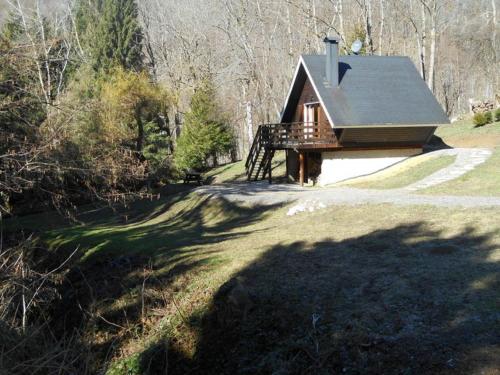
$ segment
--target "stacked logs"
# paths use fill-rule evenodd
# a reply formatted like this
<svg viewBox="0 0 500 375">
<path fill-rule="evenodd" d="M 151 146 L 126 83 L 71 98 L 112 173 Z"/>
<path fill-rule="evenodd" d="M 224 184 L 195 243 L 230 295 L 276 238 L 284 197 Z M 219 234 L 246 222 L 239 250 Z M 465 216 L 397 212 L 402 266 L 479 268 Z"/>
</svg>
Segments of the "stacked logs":
<svg viewBox="0 0 500 375">
<path fill-rule="evenodd" d="M 496 100 L 489 100 L 483 101 L 471 99 L 469 99 L 469 109 L 471 113 L 471 114 L 482 113 L 488 112 L 494 110 L 497 106 L 498 108 L 498 103 L 496 103 Z"/>
</svg>

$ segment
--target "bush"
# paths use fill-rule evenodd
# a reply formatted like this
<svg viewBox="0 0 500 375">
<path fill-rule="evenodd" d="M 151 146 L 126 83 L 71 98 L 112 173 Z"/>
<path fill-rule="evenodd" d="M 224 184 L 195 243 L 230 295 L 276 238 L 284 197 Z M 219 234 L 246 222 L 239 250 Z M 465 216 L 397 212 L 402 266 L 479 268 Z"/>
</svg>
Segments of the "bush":
<svg viewBox="0 0 500 375">
<path fill-rule="evenodd" d="M 483 115 L 485 115 L 486 123 L 488 123 L 488 124 L 493 122 L 492 117 L 493 119 L 492 112 L 487 112 Z"/>
<path fill-rule="evenodd" d="M 476 113 L 473 117 L 473 122 L 475 126 L 482 126 L 488 123 L 485 113 Z"/>
<path fill-rule="evenodd" d="M 495 121 L 500 121 L 500 108 L 498 108 L 497 110 L 496 108 L 495 115 Z"/>
</svg>

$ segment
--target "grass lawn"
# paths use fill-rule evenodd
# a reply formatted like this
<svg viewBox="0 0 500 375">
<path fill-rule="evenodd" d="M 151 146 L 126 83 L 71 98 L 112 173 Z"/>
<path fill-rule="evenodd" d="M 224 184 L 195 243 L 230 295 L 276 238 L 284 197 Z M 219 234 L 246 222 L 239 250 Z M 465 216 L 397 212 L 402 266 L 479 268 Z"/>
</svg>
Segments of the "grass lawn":
<svg viewBox="0 0 500 375">
<path fill-rule="evenodd" d="M 493 154 L 485 163 L 478 166 L 473 170 L 453 180 L 419 191 L 420 194 L 456 195 L 479 196 L 500 196 L 500 147 L 496 147 Z"/>
<path fill-rule="evenodd" d="M 500 226 L 498 209 L 466 210 L 429 207 L 399 207 L 388 205 L 340 206 L 289 217 L 284 206 L 252 207 L 186 193 L 182 193 L 151 202 L 138 202 L 118 213 L 104 212 L 88 214 L 80 218 L 83 224 L 45 232 L 44 238 L 55 254 L 66 253 L 79 246 L 81 258 L 68 274 L 67 282 L 72 288 L 61 309 L 61 322 L 84 321 L 83 327 L 88 334 L 85 341 L 99 365 L 112 358 L 108 374 L 156 374 L 168 367 L 171 374 L 199 373 L 210 374 L 261 373 L 306 374 L 353 373 L 492 373 L 499 368 Z"/>
<path fill-rule="evenodd" d="M 471 119 L 464 119 L 447 126 L 438 127 L 436 135 L 442 138 L 445 143 L 453 147 L 484 147 L 494 149 L 494 154 L 488 161 L 456 179 L 418 192 L 422 194 L 496 196 L 500 195 L 500 148 L 500 122 L 493 123 L 478 127 L 473 124 Z M 400 188 L 416 182 L 449 165 L 454 161 L 454 157 L 448 156 L 439 158 L 427 159 L 423 158 L 423 162 L 419 162 L 417 158 L 413 158 L 389 169 L 378 173 L 372 176 L 362 177 L 352 181 L 343 183 L 342 185 L 364 188 L 385 189 Z"/>
<path fill-rule="evenodd" d="M 500 122 L 493 123 L 480 127 L 475 127 L 470 120 L 463 120 L 452 124 L 450 127 L 443 127 L 439 128 L 436 134 L 441 137 L 446 143 L 455 147 L 484 147 L 492 149 L 494 153 L 491 158 L 471 171 L 455 179 L 433 187 L 419 191 L 422 194 L 434 194 L 490 196 L 500 196 Z"/>
<path fill-rule="evenodd" d="M 52 213 L 29 216 L 16 221 L 5 220 L 4 236 L 20 229 L 38 232 L 54 259 L 63 259 L 77 247 L 77 256 L 60 282 L 61 302 L 54 304 L 54 332 L 81 330 L 80 345 L 92 356 L 88 371 L 110 375 L 175 374 L 346 374 L 377 373 L 396 374 L 453 373 L 457 374 L 498 373 L 500 357 L 500 209 L 450 209 L 422 206 L 403 207 L 390 205 L 337 206 L 289 217 L 287 206 L 251 206 L 199 195 L 187 190 L 149 201 L 136 201 L 126 208 L 90 210 L 78 216 L 79 224 L 68 224 Z M 480 167 L 449 184 L 434 188 L 449 193 L 493 194 L 498 184 L 499 148 L 491 159 Z M 425 160 L 380 181 L 372 181 L 370 187 L 387 188 L 407 185 L 453 162 L 449 158 Z M 446 142 L 460 142 L 461 136 L 478 142 L 484 137 L 495 140 L 497 127 L 473 128 L 464 122 L 439 132 Z M 244 181 L 244 161 L 217 168 L 206 176 L 216 183 Z M 284 156 L 275 157 L 273 177 L 284 174 Z"/>
<path fill-rule="evenodd" d="M 228 164 L 215 168 L 204 174 L 204 177 L 211 181 L 212 183 L 239 182 L 246 181 L 245 166 L 246 159 L 238 162 Z M 272 172 L 273 180 L 276 179 L 282 178 L 286 175 L 285 156 L 285 151 L 277 151 L 272 161 L 273 170 Z"/>
<path fill-rule="evenodd" d="M 491 123 L 477 128 L 472 122 L 472 119 L 468 118 L 452 123 L 451 125 L 439 127 L 436 132 L 436 135 L 440 137 L 449 145 L 453 147 L 484 147 L 491 148 L 500 146 L 500 122 Z"/>
<path fill-rule="evenodd" d="M 383 189 L 391 189 L 404 187 L 421 180 L 437 171 L 450 165 L 455 161 L 455 156 L 444 156 L 437 158 L 437 157 L 424 159 L 416 164 L 412 162 L 410 166 L 406 167 L 402 166 L 396 166 L 392 168 L 394 172 L 388 171 L 379 173 L 369 177 L 364 177 L 350 183 L 348 181 L 345 185 L 358 188 Z M 402 163 L 408 163 L 408 161 Z"/>
</svg>

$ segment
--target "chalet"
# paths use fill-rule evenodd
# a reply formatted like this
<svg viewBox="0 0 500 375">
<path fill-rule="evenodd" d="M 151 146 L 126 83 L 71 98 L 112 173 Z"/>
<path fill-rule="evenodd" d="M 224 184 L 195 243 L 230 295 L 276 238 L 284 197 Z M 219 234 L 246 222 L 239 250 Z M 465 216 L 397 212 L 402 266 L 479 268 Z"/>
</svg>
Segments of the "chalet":
<svg viewBox="0 0 500 375">
<path fill-rule="evenodd" d="M 248 180 L 271 179 L 271 161 L 276 150 L 286 150 L 287 177 L 301 183 L 312 181 L 322 186 L 359 176 L 370 174 L 422 152 L 422 148 L 429 140 L 438 126 L 449 124 L 448 118 L 408 57 L 339 55 L 338 38 L 326 37 L 326 55 L 302 55 L 299 60 L 288 95 L 286 99 L 279 123 L 260 125 L 258 129 L 246 163 Z"/>
</svg>

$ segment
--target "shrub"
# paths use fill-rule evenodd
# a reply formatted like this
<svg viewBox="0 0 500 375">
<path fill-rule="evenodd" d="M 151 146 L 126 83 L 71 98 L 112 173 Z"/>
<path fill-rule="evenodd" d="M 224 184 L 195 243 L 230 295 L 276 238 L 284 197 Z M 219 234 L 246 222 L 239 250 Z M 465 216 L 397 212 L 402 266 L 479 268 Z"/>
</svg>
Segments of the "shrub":
<svg viewBox="0 0 500 375">
<path fill-rule="evenodd" d="M 495 115 L 495 121 L 500 121 L 500 108 L 498 108 L 497 110 L 496 108 Z"/>
<path fill-rule="evenodd" d="M 487 112 L 485 113 L 484 113 L 487 125 L 488 124 L 493 122 L 492 117 L 493 119 L 492 112 Z"/>
<path fill-rule="evenodd" d="M 487 119 L 485 115 L 485 113 L 476 113 L 473 117 L 473 122 L 475 126 L 482 126 L 486 124 L 487 124 Z"/>
</svg>

